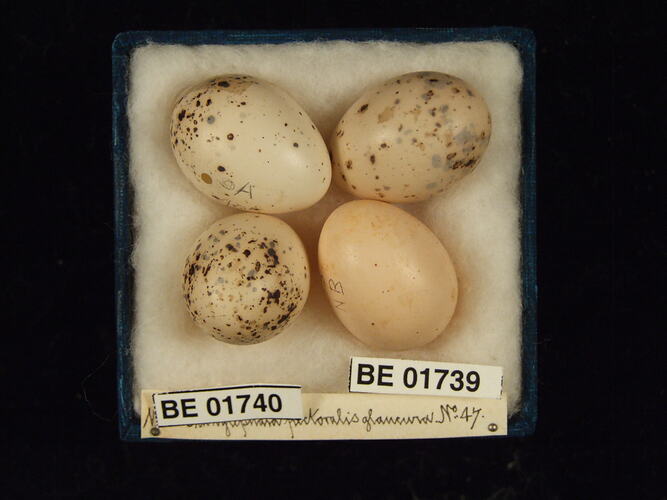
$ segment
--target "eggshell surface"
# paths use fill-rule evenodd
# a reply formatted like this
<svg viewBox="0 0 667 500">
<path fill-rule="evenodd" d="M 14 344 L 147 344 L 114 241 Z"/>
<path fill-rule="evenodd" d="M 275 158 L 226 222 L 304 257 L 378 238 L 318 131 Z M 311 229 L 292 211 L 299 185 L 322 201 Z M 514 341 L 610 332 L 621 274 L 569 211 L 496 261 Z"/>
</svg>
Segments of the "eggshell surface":
<svg viewBox="0 0 667 500">
<path fill-rule="evenodd" d="M 333 173 L 336 183 L 357 197 L 394 202 L 414 202 L 426 200 L 447 190 L 453 183 L 472 172 L 485 151 L 491 136 L 491 117 L 483 97 L 466 82 L 456 77 L 438 72 L 419 72 L 398 76 L 377 87 L 369 89 L 348 109 L 333 132 L 330 142 Z"/>
<path fill-rule="evenodd" d="M 363 343 L 372 347 L 391 350 L 403 350 L 422 346 L 434 340 L 445 329 L 455 310 L 458 294 L 458 285 L 455 270 L 446 249 L 428 227 L 401 209 L 387 203 L 370 200 L 358 200 L 346 203 L 335 209 L 324 224 L 319 240 L 318 255 L 320 270 L 328 298 L 336 314 L 346 328 Z"/>
<path fill-rule="evenodd" d="M 267 215 L 240 213 L 219 220 L 202 233 L 195 243 L 186 261 L 183 273 L 183 293 L 188 311 L 197 325 L 218 340 L 234 344 L 252 344 L 265 341 L 275 336 L 292 323 L 302 310 L 308 297 L 310 282 L 307 256 L 302 242 L 289 225 L 279 219 Z"/>
<path fill-rule="evenodd" d="M 170 131 L 171 145 L 178 164 L 189 181 L 200 191 L 220 203 L 243 210 L 266 213 L 284 213 L 306 208 L 317 202 L 327 191 L 331 178 L 330 158 L 325 143 L 312 121 L 296 101 L 284 91 L 271 83 L 246 75 L 222 75 L 187 90 L 179 98 L 172 112 Z"/>
</svg>

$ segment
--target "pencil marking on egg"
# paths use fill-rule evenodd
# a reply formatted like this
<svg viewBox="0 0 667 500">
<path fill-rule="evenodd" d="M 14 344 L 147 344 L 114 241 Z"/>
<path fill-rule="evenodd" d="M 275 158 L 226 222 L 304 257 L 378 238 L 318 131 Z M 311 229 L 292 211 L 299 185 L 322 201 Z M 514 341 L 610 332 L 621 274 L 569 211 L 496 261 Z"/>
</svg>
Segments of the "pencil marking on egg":
<svg viewBox="0 0 667 500">
<path fill-rule="evenodd" d="M 318 130 L 296 101 L 285 91 L 268 82 L 246 75 L 222 75 L 190 88 L 181 95 L 173 112 L 170 127 L 170 144 L 177 163 L 187 179 L 201 192 L 221 204 L 248 211 L 271 213 L 283 213 L 308 208 L 325 195 L 331 181 L 331 162 L 327 148 Z M 211 169 L 224 164 L 224 174 L 229 177 L 211 176 Z"/>
<path fill-rule="evenodd" d="M 402 350 L 419 347 L 435 340 L 444 330 L 454 314 L 458 296 L 458 284 L 453 264 L 442 242 L 420 221 L 393 205 L 373 200 L 358 200 L 342 204 L 329 216 L 322 229 L 318 245 L 318 259 L 324 287 L 331 306 L 345 328 L 359 340 L 370 347 L 389 350 Z M 374 328 L 376 321 L 380 321 L 383 328 Z"/>
</svg>

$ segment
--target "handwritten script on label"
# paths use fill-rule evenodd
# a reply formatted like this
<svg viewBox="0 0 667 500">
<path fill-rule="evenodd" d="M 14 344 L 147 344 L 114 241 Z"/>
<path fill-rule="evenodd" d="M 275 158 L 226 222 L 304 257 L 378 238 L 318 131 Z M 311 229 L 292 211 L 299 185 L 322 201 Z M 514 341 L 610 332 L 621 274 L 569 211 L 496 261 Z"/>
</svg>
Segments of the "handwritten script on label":
<svg viewBox="0 0 667 500">
<path fill-rule="evenodd" d="M 304 406 L 304 418 L 296 420 L 263 419 L 196 424 L 178 427 L 157 428 L 151 400 L 154 391 L 142 391 L 142 437 L 152 438 L 234 440 L 300 440 L 323 439 L 403 439 L 503 435 L 507 434 L 507 408 L 505 399 L 478 400 L 461 398 L 441 398 L 429 396 L 392 396 L 372 394 L 302 394 Z"/>
</svg>

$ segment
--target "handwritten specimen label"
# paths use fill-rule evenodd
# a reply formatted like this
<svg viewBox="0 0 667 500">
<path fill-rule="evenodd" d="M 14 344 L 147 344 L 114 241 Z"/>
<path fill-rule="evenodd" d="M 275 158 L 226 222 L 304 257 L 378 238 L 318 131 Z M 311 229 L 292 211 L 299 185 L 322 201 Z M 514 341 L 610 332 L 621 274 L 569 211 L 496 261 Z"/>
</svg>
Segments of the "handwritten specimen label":
<svg viewBox="0 0 667 500">
<path fill-rule="evenodd" d="M 303 415 L 300 386 L 278 385 L 244 385 L 218 388 L 156 393 L 152 397 L 156 426 L 163 427 L 270 418 L 275 419 L 300 419 Z"/>
<path fill-rule="evenodd" d="M 141 417 L 141 438 L 195 439 L 212 440 L 326 440 L 349 439 L 407 439 L 507 435 L 507 408 L 506 399 L 482 399 L 370 394 L 340 394 L 308 393 L 302 394 L 303 418 L 299 420 L 292 420 L 269 418 L 249 420 L 240 420 L 180 426 L 159 427 L 152 397 L 157 391 L 144 390 L 142 394 Z"/>
<path fill-rule="evenodd" d="M 387 394 L 406 394 L 479 398 L 500 398 L 502 391 L 502 367 L 493 366 L 438 362 L 379 358 L 351 357 L 349 388 L 350 392 L 382 393 Z"/>
</svg>

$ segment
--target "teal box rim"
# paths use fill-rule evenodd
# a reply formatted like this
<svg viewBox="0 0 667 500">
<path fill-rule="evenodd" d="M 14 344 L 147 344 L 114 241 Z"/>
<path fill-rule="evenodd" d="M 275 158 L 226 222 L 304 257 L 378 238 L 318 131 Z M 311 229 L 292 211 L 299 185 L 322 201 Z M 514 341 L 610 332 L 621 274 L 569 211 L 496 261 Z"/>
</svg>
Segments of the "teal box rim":
<svg viewBox="0 0 667 500">
<path fill-rule="evenodd" d="M 133 373 L 131 353 L 131 341 L 134 277 L 130 259 L 133 240 L 132 216 L 133 194 L 129 176 L 129 127 L 127 115 L 128 82 L 130 57 L 133 50 L 150 43 L 192 45 L 221 44 L 276 44 L 300 42 L 347 40 L 356 42 L 369 41 L 386 41 L 427 43 L 496 41 L 508 43 L 517 48 L 523 68 L 523 77 L 521 93 L 521 171 L 520 180 L 521 230 L 522 322 L 522 394 L 520 410 L 510 418 L 508 435 L 515 437 L 531 435 L 535 429 L 537 417 L 537 223 L 535 125 L 536 113 L 535 54 L 536 42 L 532 30 L 513 27 L 489 27 L 485 28 L 421 28 L 301 30 L 280 31 L 276 30 L 152 31 L 138 31 L 119 33 L 112 43 L 112 144 L 114 171 L 115 231 L 115 286 L 117 349 L 117 374 L 119 429 L 121 439 L 125 441 L 139 441 L 141 424 L 133 406 Z"/>
</svg>

